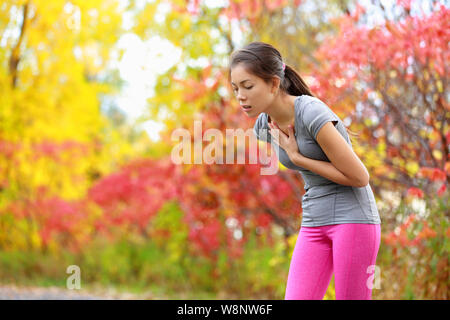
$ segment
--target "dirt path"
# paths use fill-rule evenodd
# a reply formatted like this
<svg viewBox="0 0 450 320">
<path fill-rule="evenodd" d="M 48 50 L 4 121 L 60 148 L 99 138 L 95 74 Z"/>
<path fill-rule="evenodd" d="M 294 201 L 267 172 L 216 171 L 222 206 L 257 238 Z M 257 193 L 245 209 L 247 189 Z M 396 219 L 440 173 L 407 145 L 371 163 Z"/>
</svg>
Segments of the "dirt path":
<svg viewBox="0 0 450 320">
<path fill-rule="evenodd" d="M 136 299 L 140 300 L 145 299 L 156 299 L 149 294 L 138 295 L 130 293 L 121 293 L 112 289 L 90 290 L 71 290 L 58 287 L 26 287 L 11 285 L 0 285 L 0 300 L 114 300 L 118 299 L 121 300 Z"/>
</svg>

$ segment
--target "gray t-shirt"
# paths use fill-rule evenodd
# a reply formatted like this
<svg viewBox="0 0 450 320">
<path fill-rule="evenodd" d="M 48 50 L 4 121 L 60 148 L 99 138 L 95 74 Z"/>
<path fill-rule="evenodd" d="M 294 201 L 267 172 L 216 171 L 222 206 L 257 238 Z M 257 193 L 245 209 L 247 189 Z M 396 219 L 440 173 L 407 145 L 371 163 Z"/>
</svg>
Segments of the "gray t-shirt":
<svg viewBox="0 0 450 320">
<path fill-rule="evenodd" d="M 304 168 L 294 165 L 283 148 L 274 145 L 275 151 L 280 162 L 286 167 L 293 170 L 298 170 L 302 176 L 305 184 L 305 193 L 302 198 L 302 226 L 311 227 L 347 223 L 360 223 L 377 224 L 381 223 L 374 196 L 370 184 L 363 187 L 355 187 L 338 184 L 326 178 Z M 344 125 L 337 115 L 323 102 L 318 98 L 306 95 L 296 97 L 294 104 L 295 110 L 295 134 L 299 151 L 303 156 L 313 159 L 330 162 L 316 140 L 317 133 L 327 121 L 332 121 L 338 131 L 352 148 L 352 145 Z M 267 113 L 261 113 L 256 121 L 253 129 L 257 139 L 271 143 L 271 137 L 269 130 Z"/>
</svg>

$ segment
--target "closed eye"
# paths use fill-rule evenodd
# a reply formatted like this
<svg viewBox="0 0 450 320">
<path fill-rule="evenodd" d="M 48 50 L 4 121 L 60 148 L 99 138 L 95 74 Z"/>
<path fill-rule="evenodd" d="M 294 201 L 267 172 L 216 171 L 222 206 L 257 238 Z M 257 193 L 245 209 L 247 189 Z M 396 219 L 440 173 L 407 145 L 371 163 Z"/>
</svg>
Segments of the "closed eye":
<svg viewBox="0 0 450 320">
<path fill-rule="evenodd" d="M 253 86 L 247 88 L 245 87 L 243 88 L 248 90 L 252 88 L 253 88 Z M 233 91 L 237 91 L 237 88 L 233 88 Z"/>
</svg>

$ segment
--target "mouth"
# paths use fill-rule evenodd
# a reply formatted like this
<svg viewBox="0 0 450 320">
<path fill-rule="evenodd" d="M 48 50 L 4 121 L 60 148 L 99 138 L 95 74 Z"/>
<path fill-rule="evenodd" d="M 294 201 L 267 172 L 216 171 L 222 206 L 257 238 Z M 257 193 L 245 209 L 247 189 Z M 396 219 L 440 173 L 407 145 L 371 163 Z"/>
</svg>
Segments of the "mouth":
<svg viewBox="0 0 450 320">
<path fill-rule="evenodd" d="M 241 106 L 244 111 L 247 111 L 251 110 L 252 107 L 248 105 L 243 105 Z"/>
</svg>

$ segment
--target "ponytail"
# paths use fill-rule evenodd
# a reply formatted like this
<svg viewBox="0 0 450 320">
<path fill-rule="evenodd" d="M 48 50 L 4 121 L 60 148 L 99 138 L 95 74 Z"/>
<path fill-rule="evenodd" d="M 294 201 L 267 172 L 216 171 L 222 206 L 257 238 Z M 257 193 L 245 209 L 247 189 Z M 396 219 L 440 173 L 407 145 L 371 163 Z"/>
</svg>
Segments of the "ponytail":
<svg viewBox="0 0 450 320">
<path fill-rule="evenodd" d="M 296 96 L 302 95 L 306 95 L 314 97 L 314 96 L 308 86 L 299 74 L 292 68 L 285 64 L 284 74 L 284 78 L 281 84 L 281 88 L 289 94 Z M 344 125 L 349 136 L 359 137 L 359 134 L 352 131 Z"/>
<path fill-rule="evenodd" d="M 289 94 L 295 96 L 306 95 L 314 97 L 314 96 L 308 86 L 298 73 L 286 63 L 284 73 L 284 78 L 281 84 L 281 89 L 285 91 Z"/>
</svg>

